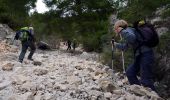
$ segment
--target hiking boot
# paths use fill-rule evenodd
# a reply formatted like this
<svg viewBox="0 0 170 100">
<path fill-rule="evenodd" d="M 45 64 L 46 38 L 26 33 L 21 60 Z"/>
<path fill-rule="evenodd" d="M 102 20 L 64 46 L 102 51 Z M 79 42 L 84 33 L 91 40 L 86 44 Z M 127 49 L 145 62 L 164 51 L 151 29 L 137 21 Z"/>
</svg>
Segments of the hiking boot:
<svg viewBox="0 0 170 100">
<path fill-rule="evenodd" d="M 28 58 L 28 60 L 33 61 L 34 61 L 32 58 Z"/>
<path fill-rule="evenodd" d="M 24 61 L 20 60 L 18 61 L 21 63 Z"/>
</svg>

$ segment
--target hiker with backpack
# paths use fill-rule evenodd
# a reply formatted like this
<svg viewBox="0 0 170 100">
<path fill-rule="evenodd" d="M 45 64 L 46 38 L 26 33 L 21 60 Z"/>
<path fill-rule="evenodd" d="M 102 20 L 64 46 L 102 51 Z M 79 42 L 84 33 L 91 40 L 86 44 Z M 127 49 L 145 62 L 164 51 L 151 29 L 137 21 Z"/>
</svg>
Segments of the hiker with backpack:
<svg viewBox="0 0 170 100">
<path fill-rule="evenodd" d="M 34 32 L 33 27 L 24 27 L 22 28 L 18 31 L 16 33 L 14 40 L 20 40 L 22 44 L 22 48 L 21 52 L 19 56 L 19 62 L 22 63 L 25 56 L 26 52 L 29 46 L 30 50 L 30 52 L 28 56 L 28 60 L 29 60 L 33 61 L 32 57 L 36 49 L 35 42 Z"/>
<path fill-rule="evenodd" d="M 73 41 L 72 45 L 74 52 L 76 47 L 77 47 L 77 43 L 76 39 L 73 39 Z"/>
<path fill-rule="evenodd" d="M 117 36 L 121 36 L 119 37 L 124 40 L 123 43 L 119 43 L 115 42 L 114 41 L 113 46 L 123 51 L 124 52 L 127 48 L 131 47 L 133 49 L 134 53 L 134 62 L 127 68 L 126 73 L 128 80 L 131 85 L 135 84 L 140 85 L 151 88 L 154 91 L 156 91 L 154 85 L 153 77 L 154 77 L 152 70 L 153 65 L 154 61 L 154 53 L 152 48 L 156 46 L 158 43 L 159 42 L 157 33 L 156 32 L 153 27 L 149 26 L 150 25 L 145 22 L 147 21 L 139 21 L 135 22 L 134 27 L 135 28 L 129 27 L 128 28 L 128 23 L 124 20 L 117 20 L 114 26 L 114 30 L 117 35 Z M 137 76 L 140 71 L 140 81 L 137 77 Z"/>
</svg>

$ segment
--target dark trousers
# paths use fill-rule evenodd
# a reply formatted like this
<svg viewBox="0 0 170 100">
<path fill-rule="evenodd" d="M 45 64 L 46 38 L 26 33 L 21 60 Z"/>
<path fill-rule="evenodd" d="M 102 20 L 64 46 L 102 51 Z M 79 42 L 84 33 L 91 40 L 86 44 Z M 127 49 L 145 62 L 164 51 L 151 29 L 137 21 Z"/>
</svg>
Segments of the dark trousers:
<svg viewBox="0 0 170 100">
<path fill-rule="evenodd" d="M 71 45 L 68 45 L 67 50 L 71 50 Z"/>
<path fill-rule="evenodd" d="M 19 61 L 22 62 L 24 58 L 28 48 L 29 46 L 31 50 L 30 51 L 30 52 L 28 56 L 28 59 L 32 59 L 32 57 L 36 49 L 35 44 L 33 41 L 25 41 L 27 42 L 22 42 L 22 50 L 19 56 Z"/>
<path fill-rule="evenodd" d="M 142 53 L 139 55 L 135 57 L 135 60 L 133 64 L 129 66 L 126 72 L 127 77 L 131 85 L 135 84 L 140 85 L 144 85 L 142 86 L 148 87 L 155 91 L 156 91 L 154 85 L 153 85 L 154 83 L 153 78 L 153 74 L 152 70 L 154 61 L 154 55 L 153 51 L 147 51 L 149 52 Z M 138 80 L 137 75 L 140 71 L 140 81 Z"/>
</svg>

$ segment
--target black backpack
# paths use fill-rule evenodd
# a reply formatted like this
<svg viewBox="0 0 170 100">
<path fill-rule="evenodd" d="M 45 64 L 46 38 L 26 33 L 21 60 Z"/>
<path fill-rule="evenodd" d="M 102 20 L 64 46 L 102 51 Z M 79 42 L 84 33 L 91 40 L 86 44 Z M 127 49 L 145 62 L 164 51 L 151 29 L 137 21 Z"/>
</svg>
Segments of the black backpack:
<svg viewBox="0 0 170 100">
<path fill-rule="evenodd" d="M 140 43 L 139 47 L 143 45 L 144 45 L 151 48 L 156 47 L 159 43 L 159 37 L 153 25 L 145 22 L 144 20 L 142 24 L 141 25 L 140 21 L 138 21 L 134 23 L 133 27 L 136 29 L 137 33 L 139 33 L 139 34 L 142 39 L 143 40 L 140 39 L 136 39 L 140 42 L 139 45 Z"/>
</svg>

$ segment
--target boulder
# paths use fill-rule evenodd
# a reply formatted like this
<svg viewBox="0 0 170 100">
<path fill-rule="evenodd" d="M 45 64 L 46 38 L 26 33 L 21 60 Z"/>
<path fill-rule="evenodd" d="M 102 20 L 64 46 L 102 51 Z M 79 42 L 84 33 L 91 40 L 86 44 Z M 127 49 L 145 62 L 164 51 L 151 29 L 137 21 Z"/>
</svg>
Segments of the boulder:
<svg viewBox="0 0 170 100">
<path fill-rule="evenodd" d="M 104 92 L 104 97 L 108 99 L 112 97 L 112 93 L 108 92 L 106 92 L 105 94 Z"/>
<path fill-rule="evenodd" d="M 103 79 L 99 81 L 99 85 L 102 89 L 103 91 L 108 92 L 114 92 L 112 91 L 116 89 L 116 88 L 112 82 L 110 81 L 112 80 L 107 80 Z"/>
<path fill-rule="evenodd" d="M 51 49 L 50 45 L 42 41 L 38 42 L 37 45 L 38 49 L 43 50 L 50 50 Z"/>
<path fill-rule="evenodd" d="M 38 76 L 44 75 L 48 73 L 48 70 L 46 69 L 38 68 L 34 70 L 33 73 Z"/>
<path fill-rule="evenodd" d="M 15 35 L 13 30 L 7 25 L 3 24 L 0 24 L 0 40 L 2 40 L 6 39 L 8 43 L 9 42 L 10 42 L 14 36 Z"/>
<path fill-rule="evenodd" d="M 42 62 L 38 61 L 33 61 L 33 64 L 36 66 L 41 66 L 42 64 Z"/>
<path fill-rule="evenodd" d="M 22 84 L 30 80 L 30 78 L 22 75 L 15 75 L 11 77 L 12 83 L 15 84 L 21 85 Z"/>
<path fill-rule="evenodd" d="M 122 95 L 123 94 L 121 89 L 116 89 L 118 90 L 113 90 L 113 93 L 117 95 Z"/>
<path fill-rule="evenodd" d="M 147 96 L 154 99 L 151 100 L 162 100 L 162 98 L 158 96 L 158 94 L 150 89 L 148 88 L 142 87 L 144 86 L 135 85 L 131 85 L 130 87 L 130 91 L 134 94 L 141 96 Z"/>
</svg>

